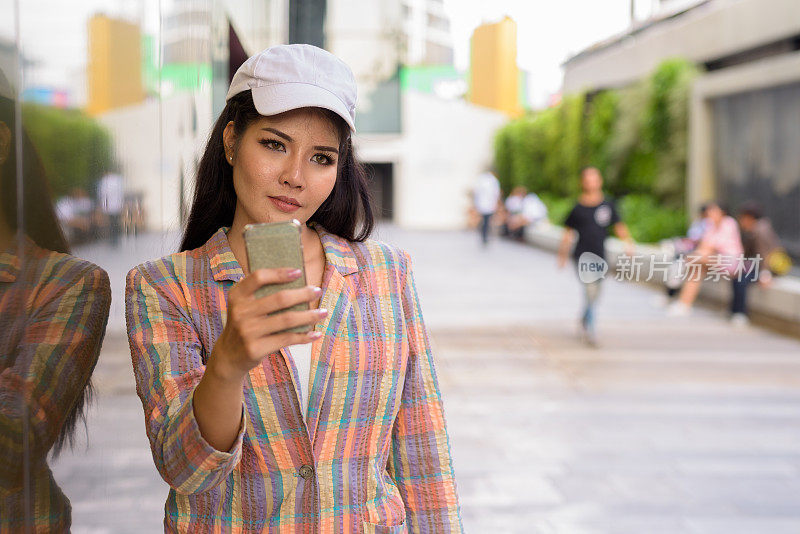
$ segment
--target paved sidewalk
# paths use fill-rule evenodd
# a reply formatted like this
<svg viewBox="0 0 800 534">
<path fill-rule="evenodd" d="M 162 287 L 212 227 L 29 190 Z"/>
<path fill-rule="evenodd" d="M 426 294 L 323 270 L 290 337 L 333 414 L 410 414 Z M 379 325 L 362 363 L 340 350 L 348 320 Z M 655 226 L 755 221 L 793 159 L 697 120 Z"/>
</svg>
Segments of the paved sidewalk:
<svg viewBox="0 0 800 534">
<path fill-rule="evenodd" d="M 383 226 L 375 236 L 411 251 L 424 315 L 432 335 L 466 527 L 469 533 L 800 533 L 800 342 L 754 328 L 733 329 L 713 311 L 701 309 L 689 318 L 669 319 L 651 304 L 656 293 L 649 288 L 609 281 L 604 284 L 598 322 L 601 346 L 590 350 L 574 336 L 581 289 L 571 270 L 557 271 L 553 255 L 526 246 L 497 240 L 484 250 L 470 232 L 416 232 Z M 55 476 L 74 503 L 74 533 L 159 532 L 166 488 L 153 467 L 144 431 L 141 407 L 134 391 L 123 326 L 112 323 L 95 377 L 100 395 L 89 420 L 89 448 L 65 454 L 54 465 Z M 82 254 L 108 269 L 113 281 L 122 278 L 130 262 L 100 246 Z M 151 237 L 137 240 L 137 254 L 162 246 L 163 239 Z M 120 283 L 114 286 L 114 302 L 122 302 Z"/>
</svg>

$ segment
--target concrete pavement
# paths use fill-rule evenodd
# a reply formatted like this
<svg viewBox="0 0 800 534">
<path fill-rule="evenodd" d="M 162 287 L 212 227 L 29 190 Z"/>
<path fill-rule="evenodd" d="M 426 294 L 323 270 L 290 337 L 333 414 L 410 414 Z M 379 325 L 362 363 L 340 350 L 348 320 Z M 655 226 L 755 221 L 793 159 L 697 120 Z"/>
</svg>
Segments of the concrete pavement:
<svg viewBox="0 0 800 534">
<path fill-rule="evenodd" d="M 484 250 L 471 232 L 416 232 L 383 225 L 374 236 L 411 251 L 424 316 L 430 330 L 442 389 L 466 531 L 473 533 L 800 533 L 800 342 L 754 328 L 733 329 L 712 310 L 700 309 L 690 318 L 666 318 L 663 311 L 651 304 L 656 293 L 649 288 L 609 281 L 604 284 L 598 322 L 601 346 L 596 350 L 581 345 L 574 334 L 581 290 L 571 270 L 557 271 L 553 255 L 516 243 L 494 241 Z M 74 533 L 159 532 L 167 488 L 154 469 L 145 437 L 141 407 L 135 394 L 121 313 L 117 307 L 95 376 L 99 394 L 89 418 L 89 441 L 54 461 L 54 473 L 74 505 Z M 165 253 L 176 236 L 145 236 L 122 256 L 100 245 L 79 252 L 109 270 L 116 306 L 122 302 L 122 278 L 130 264 Z"/>
</svg>

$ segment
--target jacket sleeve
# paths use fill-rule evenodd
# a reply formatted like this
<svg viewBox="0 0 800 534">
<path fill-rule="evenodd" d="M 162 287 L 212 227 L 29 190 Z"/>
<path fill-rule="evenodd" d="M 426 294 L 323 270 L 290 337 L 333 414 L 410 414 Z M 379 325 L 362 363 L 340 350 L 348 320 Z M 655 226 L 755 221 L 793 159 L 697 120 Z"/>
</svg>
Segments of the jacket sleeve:
<svg viewBox="0 0 800 534">
<path fill-rule="evenodd" d="M 424 324 L 409 255 L 403 251 L 403 267 L 402 305 L 409 346 L 409 354 L 399 411 L 393 426 L 391 445 L 387 468 L 398 488 L 406 508 L 406 522 L 409 532 L 432 533 L 450 533 L 463 531 L 442 401 L 427 331 Z"/>
<path fill-rule="evenodd" d="M 147 434 L 155 464 L 163 479 L 180 494 L 197 494 L 213 489 L 230 475 L 240 460 L 243 437 L 246 426 L 246 412 L 243 405 L 241 423 L 236 440 L 229 451 L 220 451 L 211 446 L 201 435 L 193 409 L 193 394 L 205 371 L 202 361 L 203 348 L 193 326 L 168 290 L 154 282 L 144 267 L 140 266 L 128 272 L 126 287 L 126 319 L 137 392 L 143 405 Z"/>
</svg>

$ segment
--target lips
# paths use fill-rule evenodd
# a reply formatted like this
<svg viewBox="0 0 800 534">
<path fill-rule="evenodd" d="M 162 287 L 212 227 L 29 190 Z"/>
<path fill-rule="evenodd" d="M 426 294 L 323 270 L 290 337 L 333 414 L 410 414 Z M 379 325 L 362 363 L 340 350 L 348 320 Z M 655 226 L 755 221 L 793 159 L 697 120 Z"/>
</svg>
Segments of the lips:
<svg viewBox="0 0 800 534">
<path fill-rule="evenodd" d="M 273 197 L 268 197 L 275 207 L 280 210 L 287 213 L 291 213 L 299 209 L 300 205 L 296 199 L 289 197 L 281 196 Z"/>
<path fill-rule="evenodd" d="M 290 197 L 282 196 L 274 196 L 270 198 L 272 198 L 276 199 L 288 204 L 292 204 L 296 206 L 301 207 L 300 206 L 299 202 L 295 199 Z"/>
</svg>

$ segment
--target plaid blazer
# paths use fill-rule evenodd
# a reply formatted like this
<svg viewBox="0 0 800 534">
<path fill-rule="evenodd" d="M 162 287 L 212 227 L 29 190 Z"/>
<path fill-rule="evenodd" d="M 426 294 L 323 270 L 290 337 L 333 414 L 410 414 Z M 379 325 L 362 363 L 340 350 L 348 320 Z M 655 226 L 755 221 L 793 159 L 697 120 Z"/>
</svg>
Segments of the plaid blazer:
<svg viewBox="0 0 800 534">
<path fill-rule="evenodd" d="M 242 426 L 230 451 L 214 450 L 201 435 L 193 413 L 192 394 L 203 374 L 206 361 L 226 322 L 226 293 L 244 275 L 229 246 L 224 226 L 201 247 L 142 264 L 127 273 L 126 314 L 133 367 L 155 465 L 170 488 L 165 508 L 165 529 L 170 532 L 300 532 L 343 533 L 462 532 L 462 525 L 440 391 L 408 253 L 379 241 L 351 242 L 326 231 L 321 225 L 310 223 L 321 238 L 326 260 L 320 305 L 331 312 L 315 329 L 325 334 L 313 343 L 307 421 L 301 415 L 297 370 L 283 349 L 268 355 L 245 379 Z"/>
<path fill-rule="evenodd" d="M 57 484 L 48 465 L 47 456 L 62 432 L 66 421 L 83 395 L 98 358 L 104 337 L 111 299 L 111 290 L 107 273 L 96 265 L 72 256 L 40 248 L 26 235 L 18 234 L 13 245 L 0 253 L 0 534 L 26 532 L 38 533 L 69 532 L 71 523 L 71 504 Z"/>
</svg>

